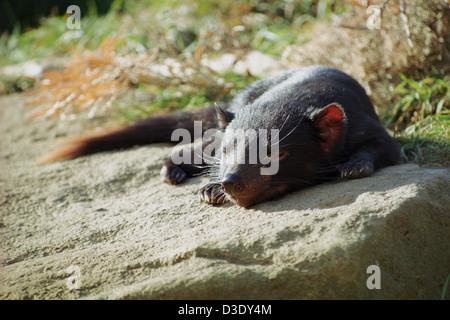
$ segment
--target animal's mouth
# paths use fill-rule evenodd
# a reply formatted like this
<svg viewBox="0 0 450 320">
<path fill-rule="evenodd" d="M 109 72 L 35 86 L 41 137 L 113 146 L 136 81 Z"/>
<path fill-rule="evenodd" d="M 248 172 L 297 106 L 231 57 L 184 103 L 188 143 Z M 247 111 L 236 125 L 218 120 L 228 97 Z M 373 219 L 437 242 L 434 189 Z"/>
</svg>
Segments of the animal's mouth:
<svg viewBox="0 0 450 320">
<path fill-rule="evenodd" d="M 244 181 L 240 179 L 233 179 L 233 176 L 230 175 L 228 179 L 222 182 L 222 188 L 228 199 L 243 207 L 248 208 L 257 203 L 259 198 L 259 195 L 263 192 L 265 188 L 263 184 L 256 188 L 257 184 L 251 183 Z"/>
<path fill-rule="evenodd" d="M 222 189 L 230 200 L 242 207 L 248 208 L 261 201 L 261 195 L 264 195 L 265 190 L 269 182 L 264 179 L 259 179 L 258 177 L 254 177 L 250 178 L 248 174 L 227 173 L 221 183 Z"/>
<path fill-rule="evenodd" d="M 229 199 L 234 202 L 238 205 L 247 209 L 262 201 L 264 200 L 255 199 L 254 197 L 250 197 L 234 196 L 227 195 Z"/>
<path fill-rule="evenodd" d="M 251 189 L 247 187 L 241 192 L 237 194 L 231 194 L 224 190 L 226 195 L 228 199 L 240 206 L 248 209 L 257 204 L 266 200 L 272 199 L 284 194 L 285 194 L 287 189 L 289 188 L 287 184 L 271 185 L 273 184 L 262 184 L 255 188 L 255 187 Z"/>
<path fill-rule="evenodd" d="M 267 186 L 262 185 L 259 189 L 253 188 L 251 189 L 247 187 L 241 192 L 232 194 L 225 191 L 227 197 L 240 206 L 247 209 L 251 207 L 260 202 L 264 201 L 266 198 L 267 190 L 266 192 Z"/>
<path fill-rule="evenodd" d="M 229 173 L 224 174 L 224 177 L 221 182 L 221 186 L 228 199 L 242 207 L 249 208 L 257 204 L 266 200 L 275 198 L 285 193 L 290 186 L 287 184 L 274 183 L 273 176 L 267 175 L 260 175 L 252 171 L 246 170 L 237 173 Z"/>
</svg>

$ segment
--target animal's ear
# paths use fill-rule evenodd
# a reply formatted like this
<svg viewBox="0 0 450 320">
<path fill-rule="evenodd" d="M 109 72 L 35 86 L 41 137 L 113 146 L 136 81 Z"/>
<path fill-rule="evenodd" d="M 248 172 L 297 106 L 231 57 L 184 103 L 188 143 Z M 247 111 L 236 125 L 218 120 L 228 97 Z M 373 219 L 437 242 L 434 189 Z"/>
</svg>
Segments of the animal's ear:
<svg viewBox="0 0 450 320">
<path fill-rule="evenodd" d="M 327 154 L 332 153 L 336 151 L 340 145 L 344 129 L 344 125 L 346 121 L 346 116 L 340 104 L 336 103 L 331 103 L 319 111 L 314 117 L 313 122 L 314 126 L 318 129 L 319 141 L 322 148 Z"/>
<path fill-rule="evenodd" d="M 229 123 L 233 120 L 235 116 L 234 113 L 227 111 L 223 109 L 218 105 L 215 105 L 215 109 L 219 124 L 221 128 L 221 129 L 225 129 Z"/>
</svg>

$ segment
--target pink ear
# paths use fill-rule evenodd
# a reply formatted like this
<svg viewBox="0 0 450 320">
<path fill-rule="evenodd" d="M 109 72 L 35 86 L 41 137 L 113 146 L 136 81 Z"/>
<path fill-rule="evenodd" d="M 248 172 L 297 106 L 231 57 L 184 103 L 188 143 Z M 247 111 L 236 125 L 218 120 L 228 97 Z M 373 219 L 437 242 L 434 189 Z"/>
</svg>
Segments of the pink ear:
<svg viewBox="0 0 450 320">
<path fill-rule="evenodd" d="M 340 143 L 342 136 L 344 125 L 345 119 L 345 115 L 340 105 L 336 103 L 331 103 L 322 109 L 315 119 L 314 122 L 315 127 L 319 129 L 320 144 L 323 150 L 327 153 L 335 151 L 338 147 Z"/>
</svg>

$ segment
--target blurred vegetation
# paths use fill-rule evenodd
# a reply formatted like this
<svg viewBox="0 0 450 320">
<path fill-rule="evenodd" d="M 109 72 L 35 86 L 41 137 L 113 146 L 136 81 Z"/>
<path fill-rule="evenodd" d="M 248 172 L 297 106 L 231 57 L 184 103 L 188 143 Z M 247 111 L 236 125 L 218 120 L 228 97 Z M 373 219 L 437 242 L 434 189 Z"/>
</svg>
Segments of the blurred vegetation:
<svg viewBox="0 0 450 320">
<path fill-rule="evenodd" d="M 262 52 L 279 55 L 288 44 L 297 44 L 307 41 L 308 24 L 319 19 L 329 19 L 331 14 L 339 14 L 345 11 L 346 5 L 334 0 L 320 1 L 314 0 L 298 1 L 278 0 L 272 1 L 238 0 L 188 0 L 181 2 L 174 0 L 151 1 L 153 0 L 133 1 L 115 0 L 106 15 L 97 16 L 96 1 L 83 1 L 89 7 L 88 14 L 83 17 L 81 31 L 68 30 L 66 23 L 68 14 L 54 15 L 42 20 L 39 28 L 29 28 L 26 33 L 21 33 L 19 26 L 12 32 L 6 32 L 1 35 L 0 42 L 1 65 L 7 65 L 33 59 L 70 53 L 72 50 L 95 49 L 108 37 L 124 37 L 135 50 L 147 50 L 158 46 L 169 52 L 174 49 L 176 53 L 189 47 L 191 43 L 207 39 L 215 41 L 215 48 L 222 52 L 232 49 L 237 45 L 256 48 Z M 158 41 L 164 35 L 168 36 L 173 43 L 166 47 Z M 209 33 L 215 33 L 214 38 Z M 17 20 L 16 25 L 21 24 Z"/>
<path fill-rule="evenodd" d="M 232 53 L 243 56 L 250 49 L 255 48 L 268 54 L 279 55 L 287 45 L 308 41 L 307 30 L 312 22 L 322 19 L 329 19 L 329 15 L 340 13 L 345 10 L 345 5 L 337 5 L 338 1 L 320 1 L 320 6 L 316 0 L 298 2 L 278 0 L 274 1 L 221 0 L 201 1 L 188 0 L 181 3 L 173 0 L 155 1 L 125 1 L 115 0 L 108 13 L 100 17 L 90 13 L 97 11 L 91 8 L 88 15 L 82 18 L 80 30 L 67 30 L 66 22 L 67 16 L 54 16 L 42 21 L 42 25 L 25 33 L 14 32 L 8 36 L 4 34 L 0 39 L 0 53 L 3 57 L 1 64 L 6 65 L 44 57 L 68 55 L 72 56 L 74 51 L 79 53 L 96 50 L 109 39 L 118 39 L 114 55 L 141 54 L 157 50 L 157 58 L 151 62 L 167 66 L 170 77 L 152 76 L 151 81 L 147 81 L 149 77 L 134 69 L 134 74 L 125 75 L 129 81 L 124 81 L 138 90 L 152 92 L 152 100 L 142 104 L 136 101 L 125 107 L 118 104 L 115 96 L 110 97 L 130 122 L 156 111 L 182 109 L 209 104 L 231 97 L 239 89 L 256 79 L 253 75 L 242 76 L 230 72 L 220 75 L 215 74 L 208 67 L 200 65 L 199 61 L 205 57 L 209 59 L 224 53 Z M 174 71 L 174 63 L 184 70 L 191 69 L 198 75 L 189 81 L 183 81 Z M 72 103 L 58 104 L 65 109 L 50 114 L 61 115 L 74 109 Z M 68 67 L 73 69 L 71 75 L 80 69 L 72 66 L 75 62 L 71 62 Z M 38 100 L 47 103 L 49 108 L 54 108 L 49 100 Z M 38 110 L 37 114 L 49 114 L 46 110 Z M 86 72 L 92 67 L 88 64 L 81 72 Z M 80 92 L 79 88 L 71 87 L 73 91 Z M 117 65 L 117 69 L 124 70 L 123 66 Z M 8 85 L 8 88 L 15 88 L 19 86 Z M 199 89 L 196 83 L 204 85 Z M 91 95 L 99 97 L 97 93 Z"/>
<path fill-rule="evenodd" d="M 122 7 L 123 1 L 115 1 L 110 7 L 106 14 L 102 16 L 97 16 L 98 9 L 96 1 L 69 1 L 71 5 L 76 3 L 80 4 L 81 16 L 85 15 L 82 19 L 82 30 L 68 30 L 67 25 L 67 18 L 70 14 L 65 14 L 65 10 L 52 10 L 55 12 L 60 12 L 61 15 L 53 15 L 44 19 L 40 19 L 40 25 L 35 28 L 30 27 L 26 28 L 27 22 L 22 22 L 16 19 L 11 9 L 4 11 L 10 14 L 9 20 L 14 21 L 15 28 L 11 31 L 4 31 L 0 37 L 0 54 L 2 58 L 0 61 L 0 66 L 8 65 L 34 59 L 68 54 L 75 50 L 79 51 L 85 48 L 97 48 L 106 38 L 110 34 L 117 28 L 117 19 Z M 31 8 L 40 7 L 41 1 L 33 1 Z M 2 6 L 7 7 L 5 3 L 2 2 Z M 84 7 L 89 8 L 84 11 Z M 63 5 L 59 2 L 59 6 Z"/>
<path fill-rule="evenodd" d="M 309 41 L 309 32 L 315 22 L 327 20 L 348 10 L 349 1 L 327 0 L 307 0 L 303 1 L 287 0 L 262 1 L 254 0 L 190 0 L 132 1 L 114 0 L 105 15 L 99 15 L 96 1 L 82 1 L 88 7 L 82 19 L 80 30 L 68 30 L 66 23 L 68 15 L 53 14 L 40 21 L 40 26 L 33 28 L 21 28 L 16 20 L 14 30 L 0 35 L 0 67 L 15 64 L 33 59 L 89 54 L 85 61 L 72 59 L 65 77 L 81 72 L 96 85 L 90 86 L 90 90 L 99 89 L 89 95 L 83 93 L 83 84 L 70 84 L 72 92 L 84 98 L 90 108 L 106 101 L 114 106 L 121 116 L 121 120 L 132 121 L 147 117 L 152 113 L 194 108 L 229 99 L 241 88 L 257 79 L 252 75 L 238 75 L 231 72 L 218 74 L 199 63 L 202 58 L 212 59 L 227 52 L 242 56 L 251 49 L 279 57 L 286 47 L 293 44 L 300 45 Z M 450 165 L 449 124 L 450 80 L 449 75 L 412 73 L 399 75 L 399 84 L 394 91 L 394 102 L 381 117 L 383 123 L 390 129 L 401 144 L 405 160 L 420 163 Z M 102 74 L 110 74 L 112 81 L 121 80 L 120 84 L 145 95 L 145 102 L 138 99 L 118 99 L 119 90 L 103 98 L 99 96 L 104 88 L 97 84 Z M 52 102 L 43 98 L 49 108 L 38 110 L 37 114 L 49 114 L 60 115 L 82 109 L 70 100 Z M 143 60 L 166 68 L 165 74 L 154 73 L 138 63 L 127 72 L 128 65 L 146 54 L 150 56 Z M 7 79 L 2 79 L 7 92 L 29 88 L 32 84 L 29 79 L 19 79 L 12 82 Z M 97 59 L 94 54 L 104 43 L 109 43 L 106 59 Z M 53 92 L 52 85 L 44 84 L 41 91 Z M 99 71 L 99 76 L 91 75 L 94 65 Z M 65 78 L 52 74 L 53 81 Z M 9 21 L 17 18 L 10 14 Z"/>
</svg>

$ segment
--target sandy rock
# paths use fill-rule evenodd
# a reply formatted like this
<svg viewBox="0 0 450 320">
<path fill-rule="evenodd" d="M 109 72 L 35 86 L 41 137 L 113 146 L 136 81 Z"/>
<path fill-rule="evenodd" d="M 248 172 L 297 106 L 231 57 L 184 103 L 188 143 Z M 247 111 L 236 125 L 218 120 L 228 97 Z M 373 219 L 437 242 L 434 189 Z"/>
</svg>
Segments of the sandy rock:
<svg viewBox="0 0 450 320">
<path fill-rule="evenodd" d="M 450 269 L 450 174 L 448 169 L 427 169 L 410 164 L 391 167 L 376 172 L 373 177 L 359 180 L 333 182 L 296 192 L 274 201 L 262 203 L 249 210 L 232 205 L 214 207 L 199 203 L 196 191 L 207 178 L 195 178 L 176 188 L 159 182 L 159 169 L 172 148 L 164 144 L 142 147 L 120 152 L 111 152 L 43 166 L 32 166 L 30 162 L 55 144 L 54 132 L 65 131 L 73 135 L 84 131 L 83 122 L 44 120 L 24 122 L 23 96 L 13 95 L 0 98 L 0 133 L 3 138 L 0 155 L 1 218 L 0 225 L 1 269 L 0 299 L 138 299 L 401 299 L 439 299 L 446 278 Z M 368 289 L 368 266 L 379 266 L 381 289 Z"/>
</svg>

